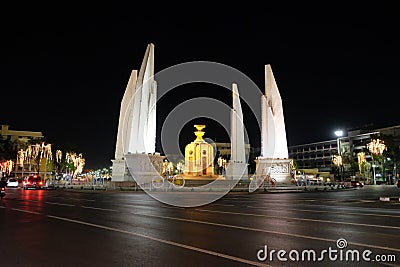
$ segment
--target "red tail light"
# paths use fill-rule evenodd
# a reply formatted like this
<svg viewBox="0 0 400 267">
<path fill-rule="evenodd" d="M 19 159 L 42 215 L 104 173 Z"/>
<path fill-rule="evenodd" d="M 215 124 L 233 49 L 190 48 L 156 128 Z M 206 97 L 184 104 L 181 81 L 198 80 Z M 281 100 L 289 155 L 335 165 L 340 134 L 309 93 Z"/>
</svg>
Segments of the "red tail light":
<svg viewBox="0 0 400 267">
<path fill-rule="evenodd" d="M 42 185 L 42 182 L 40 180 L 39 185 Z"/>
</svg>

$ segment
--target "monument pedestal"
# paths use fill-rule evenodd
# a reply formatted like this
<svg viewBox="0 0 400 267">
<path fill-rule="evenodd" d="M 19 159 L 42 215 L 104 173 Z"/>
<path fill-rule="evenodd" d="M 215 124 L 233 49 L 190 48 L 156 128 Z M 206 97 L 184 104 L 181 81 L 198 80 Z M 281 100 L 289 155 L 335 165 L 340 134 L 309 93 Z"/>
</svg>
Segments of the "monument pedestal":
<svg viewBox="0 0 400 267">
<path fill-rule="evenodd" d="M 125 154 L 126 163 L 130 173 L 133 177 L 136 182 L 139 186 L 145 185 L 151 183 L 155 177 L 159 177 L 161 175 L 163 163 L 165 156 L 160 156 L 162 155 L 156 153 L 156 154 Z"/>
<path fill-rule="evenodd" d="M 269 174 L 271 178 L 275 179 L 277 185 L 291 185 L 291 159 L 268 158 L 258 158 L 255 160 L 256 164 L 256 171 L 255 173 L 256 179 L 265 177 Z"/>
<path fill-rule="evenodd" d="M 121 159 L 123 160 L 111 160 L 113 164 L 112 165 L 112 181 L 115 182 L 133 181 L 133 179 L 129 172 L 128 168 L 127 168 L 125 160 Z"/>
<path fill-rule="evenodd" d="M 233 162 L 229 162 L 226 169 L 226 179 L 229 180 L 238 180 L 242 179 L 243 180 L 247 180 L 249 179 L 248 172 L 248 165 L 247 163 Z"/>
</svg>

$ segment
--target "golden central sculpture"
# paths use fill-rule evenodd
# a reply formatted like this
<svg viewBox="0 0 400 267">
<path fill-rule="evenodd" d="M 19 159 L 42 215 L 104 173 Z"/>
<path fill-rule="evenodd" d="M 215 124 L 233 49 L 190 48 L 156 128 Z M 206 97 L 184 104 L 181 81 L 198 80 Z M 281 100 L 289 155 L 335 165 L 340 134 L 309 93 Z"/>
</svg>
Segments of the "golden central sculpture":
<svg viewBox="0 0 400 267">
<path fill-rule="evenodd" d="M 203 140 L 204 131 L 201 131 L 207 126 L 203 125 L 193 125 L 198 130 L 193 133 L 196 135 L 196 139 L 185 147 L 185 166 L 184 175 L 187 177 L 202 177 L 206 176 L 210 178 L 214 177 L 214 163 L 213 165 L 214 157 L 214 149 L 212 145 Z"/>
</svg>

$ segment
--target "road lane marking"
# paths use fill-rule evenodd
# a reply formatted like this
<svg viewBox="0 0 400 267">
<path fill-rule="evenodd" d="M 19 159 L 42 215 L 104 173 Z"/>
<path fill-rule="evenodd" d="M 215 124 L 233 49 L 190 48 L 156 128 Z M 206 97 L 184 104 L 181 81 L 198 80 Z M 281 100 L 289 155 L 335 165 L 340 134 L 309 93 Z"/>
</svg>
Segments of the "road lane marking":
<svg viewBox="0 0 400 267">
<path fill-rule="evenodd" d="M 183 210 L 187 208 L 181 207 L 171 206 L 163 205 L 162 207 L 166 208 L 175 209 L 179 209 Z"/>
<path fill-rule="evenodd" d="M 129 200 L 126 202 L 131 203 L 133 204 L 122 204 L 125 205 L 129 205 L 133 206 L 131 205 L 144 204 L 148 203 L 153 204 L 158 204 L 159 202 L 155 200 L 154 201 L 150 200 Z"/>
<path fill-rule="evenodd" d="M 43 203 L 54 205 L 68 206 L 72 207 L 76 205 L 70 204 L 61 203 L 53 202 L 45 202 Z"/>
<path fill-rule="evenodd" d="M 152 217 L 181 221 L 216 226 L 244 230 L 267 233 L 279 235 L 283 235 L 288 236 L 309 239 L 330 242 L 337 242 L 337 240 L 317 237 L 288 233 L 262 229 L 257 228 L 253 228 L 241 226 L 223 224 L 203 221 L 199 221 L 195 220 L 179 218 L 164 216 L 139 213 L 131 212 L 132 214 L 137 215 Z M 399 249 L 395 248 L 372 245 L 354 242 L 348 242 L 348 244 L 359 246 L 393 251 L 400 252 L 400 247 Z"/>
<path fill-rule="evenodd" d="M 280 204 L 274 203 L 273 202 L 272 207 L 282 208 L 289 209 L 291 208 L 287 208 L 285 207 L 302 206 L 312 207 L 327 208 L 334 208 L 346 210 L 355 210 L 353 209 L 360 210 L 366 210 L 370 211 L 371 210 L 384 212 L 392 214 L 394 213 L 396 214 L 400 214 L 399 210 L 392 209 L 378 208 L 372 208 L 356 206 L 349 205 L 351 206 L 333 205 L 313 204 L 312 205 L 296 203 L 285 204 L 279 203 Z M 246 207 L 257 208 L 264 208 L 262 209 L 270 208 L 270 206 L 248 206 Z M 296 209 L 292 208 L 294 210 L 298 210 Z"/>
<path fill-rule="evenodd" d="M 73 198 L 63 197 L 64 199 L 73 200 L 88 201 L 94 202 L 96 200 L 90 199 L 85 199 L 77 198 Z"/>
<path fill-rule="evenodd" d="M 251 265 L 255 266 L 272 267 L 269 265 L 265 264 L 229 255 L 220 253 L 213 251 L 187 245 L 171 241 L 150 236 L 142 234 L 124 230 L 106 226 L 87 222 L 70 219 L 51 215 L 47 215 L 47 217 L 55 219 L 60 220 L 76 223 L 80 224 L 94 227 L 106 230 L 127 234 L 144 238 L 162 243 L 182 248 L 211 255 L 231 260 Z"/>
<path fill-rule="evenodd" d="M 70 200 L 74 200 L 89 201 L 93 202 L 97 200 L 91 199 L 81 198 L 77 198 L 69 197 L 56 194 L 58 195 L 51 195 L 49 194 L 45 196 L 48 198 L 58 198 Z"/>
<path fill-rule="evenodd" d="M 348 215 L 353 215 L 372 216 L 387 217 L 400 218 L 400 215 L 379 214 L 377 213 L 365 213 L 347 212 L 327 211 L 318 210 L 300 209 L 295 209 L 285 208 L 285 211 L 302 211 L 306 212 L 323 213 L 337 214 Z M 256 209 L 260 209 L 265 210 L 265 208 L 256 207 L 252 206 L 246 206 L 249 208 Z M 268 211 L 282 211 L 282 209 L 277 210 L 273 210 L 269 209 Z"/>
<path fill-rule="evenodd" d="M 393 264 L 388 262 L 379 262 L 379 264 L 380 264 L 393 267 L 399 267 L 400 265 Z"/>
<path fill-rule="evenodd" d="M 43 215 L 42 213 L 31 211 L 14 208 L 11 208 L 11 210 L 13 210 L 21 212 L 33 214 L 38 215 Z"/>
<path fill-rule="evenodd" d="M 231 225 L 210 222 L 179 218 L 165 216 L 146 214 L 130 212 L 132 214 L 142 216 L 160 218 L 164 219 L 181 221 L 202 224 L 243 230 L 273 234 L 299 238 L 308 239 L 319 241 L 330 242 L 336 243 L 338 241 L 335 239 L 331 239 L 319 237 L 289 233 L 275 231 L 262 229 Z M 47 217 L 89 225 L 106 229 L 114 229 L 119 232 L 125 233 L 129 233 L 133 235 L 141 236 L 147 238 L 169 244 L 174 242 L 140 234 L 118 229 L 108 227 L 75 220 L 51 215 L 47 215 Z M 386 247 L 375 245 L 366 244 L 355 242 L 349 242 L 347 243 L 356 246 L 385 250 L 400 252 L 400 249 L 396 248 Z M 252 262 L 247 260 L 228 255 L 222 254 L 212 251 L 204 250 L 204 253 L 214 255 L 219 255 L 224 258 L 231 259 L 230 257 L 237 259 L 241 262 L 247 261 L 243 263 Z M 39 215 L 43 215 L 40 213 L 30 211 L 11 208 L 13 210 Z M 256 262 L 251 265 L 260 266 L 269 266 Z M 203 252 L 203 249 L 194 247 L 192 249 L 198 251 Z M 176 243 L 176 246 L 184 247 L 188 245 Z"/>
<path fill-rule="evenodd" d="M 112 209 L 108 209 L 93 207 L 85 206 L 81 206 L 82 208 L 89 209 L 99 210 L 106 211 L 118 212 L 120 211 Z"/>
<path fill-rule="evenodd" d="M 393 229 L 400 230 L 400 227 L 396 226 L 377 225 L 369 224 L 356 223 L 340 221 L 323 220 L 315 219 L 300 218 L 294 217 L 279 216 L 271 215 L 259 214 L 245 213 L 235 212 L 221 211 L 202 209 L 195 209 L 199 211 L 227 214 L 238 215 L 248 216 L 259 217 L 263 217 L 280 219 L 295 220 L 305 221 L 316 222 L 327 223 L 344 224 L 358 226 L 372 227 L 383 228 Z"/>
<path fill-rule="evenodd" d="M 336 240 L 320 238 L 316 237 L 301 235 L 279 232 L 266 230 L 255 228 L 244 227 L 240 226 L 230 225 L 201 221 L 180 218 L 165 216 L 158 215 L 146 214 L 135 212 L 128 212 L 128 213 L 141 216 L 153 217 L 174 220 L 196 223 L 225 227 L 261 232 L 276 234 L 280 234 L 288 236 L 301 237 L 315 240 L 336 242 Z M 376 227 L 380 227 L 394 229 L 400 229 L 400 227 L 390 226 L 373 225 L 354 223 L 339 222 L 335 221 L 307 219 L 299 218 L 285 217 L 275 216 L 271 216 L 259 214 L 249 214 L 245 213 L 225 212 L 217 211 L 202 209 L 195 209 L 198 211 L 210 212 L 219 213 L 223 213 L 237 215 L 243 215 L 259 217 L 274 217 L 280 219 L 285 218 L 283 219 L 303 220 L 310 221 L 327 223 L 346 224 L 360 226 Z M 387 249 L 395 251 L 400 252 L 400 249 L 385 247 L 371 245 L 359 243 L 352 242 L 351 244 L 356 245 L 367 247 L 382 249 L 386 250 Z M 118 212 L 122 212 L 123 211 L 114 210 Z"/>
</svg>

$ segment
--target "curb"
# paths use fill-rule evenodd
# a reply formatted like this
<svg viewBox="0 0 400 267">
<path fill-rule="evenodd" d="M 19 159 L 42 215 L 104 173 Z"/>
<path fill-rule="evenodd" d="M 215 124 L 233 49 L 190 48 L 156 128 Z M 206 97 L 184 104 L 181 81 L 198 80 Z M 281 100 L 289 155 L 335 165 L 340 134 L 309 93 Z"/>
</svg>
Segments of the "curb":
<svg viewBox="0 0 400 267">
<path fill-rule="evenodd" d="M 264 193 L 304 193 L 323 192 L 338 192 L 355 190 L 355 188 L 342 188 L 322 187 L 320 188 L 316 187 L 301 187 L 303 188 L 291 189 L 268 189 L 264 190 Z"/>
<path fill-rule="evenodd" d="M 381 197 L 378 199 L 382 202 L 400 202 L 400 197 Z"/>
</svg>

